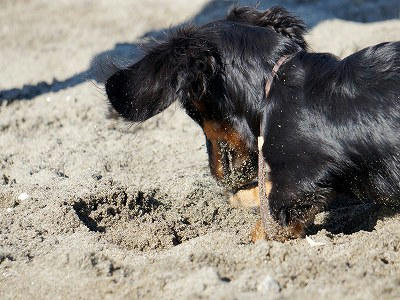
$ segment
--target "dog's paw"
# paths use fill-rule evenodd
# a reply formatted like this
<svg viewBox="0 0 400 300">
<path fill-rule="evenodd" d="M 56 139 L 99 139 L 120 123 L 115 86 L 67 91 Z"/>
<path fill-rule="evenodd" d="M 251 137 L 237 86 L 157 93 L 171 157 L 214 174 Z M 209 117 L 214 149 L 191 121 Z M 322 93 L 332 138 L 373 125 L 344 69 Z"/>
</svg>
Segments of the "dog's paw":
<svg viewBox="0 0 400 300">
<path fill-rule="evenodd" d="M 256 224 L 252 230 L 250 236 L 252 242 L 255 242 L 259 240 L 265 240 L 267 236 L 262 223 L 260 218 L 260 220 L 258 220 Z"/>
<path fill-rule="evenodd" d="M 260 206 L 259 191 L 258 187 L 254 187 L 254 188 L 244 190 L 240 190 L 230 197 L 229 202 L 232 207 L 239 208 L 239 207 L 246 208 L 251 208 L 258 207 Z"/>
<path fill-rule="evenodd" d="M 297 222 L 291 225 L 285 227 L 281 226 L 277 223 L 272 224 L 268 224 L 270 228 L 267 233 L 265 229 L 262 222 L 260 218 L 257 222 L 255 226 L 251 232 L 250 237 L 252 242 L 255 242 L 259 240 L 273 240 L 281 242 L 284 242 L 291 239 L 301 238 L 305 238 L 305 227 L 303 223 Z"/>
</svg>

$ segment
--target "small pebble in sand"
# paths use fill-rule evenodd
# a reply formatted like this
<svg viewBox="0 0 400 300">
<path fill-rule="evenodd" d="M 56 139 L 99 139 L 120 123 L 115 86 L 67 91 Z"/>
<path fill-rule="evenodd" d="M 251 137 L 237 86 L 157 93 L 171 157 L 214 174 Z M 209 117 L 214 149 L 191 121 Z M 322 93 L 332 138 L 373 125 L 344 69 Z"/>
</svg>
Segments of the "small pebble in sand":
<svg viewBox="0 0 400 300">
<path fill-rule="evenodd" d="M 264 293 L 264 294 L 275 293 L 279 293 L 281 289 L 279 283 L 269 275 L 266 275 L 258 285 L 257 287 L 258 291 Z"/>
<path fill-rule="evenodd" d="M 10 207 L 5 210 L 9 213 L 13 212 L 13 208 Z"/>
<path fill-rule="evenodd" d="M 51 101 L 51 97 L 47 96 L 49 97 L 46 97 L 46 101 L 49 102 Z"/>
<path fill-rule="evenodd" d="M 26 193 L 24 192 L 22 193 L 20 193 L 17 198 L 18 200 L 23 201 L 27 200 L 27 199 L 31 197 Z"/>
<path fill-rule="evenodd" d="M 65 101 L 70 101 L 71 100 L 71 96 L 69 95 L 68 96 L 67 95 L 65 99 L 67 100 Z"/>
<path fill-rule="evenodd" d="M 313 247 L 326 245 L 325 244 L 324 242 L 316 242 L 313 240 L 308 236 L 306 236 L 306 239 L 310 246 Z"/>
</svg>

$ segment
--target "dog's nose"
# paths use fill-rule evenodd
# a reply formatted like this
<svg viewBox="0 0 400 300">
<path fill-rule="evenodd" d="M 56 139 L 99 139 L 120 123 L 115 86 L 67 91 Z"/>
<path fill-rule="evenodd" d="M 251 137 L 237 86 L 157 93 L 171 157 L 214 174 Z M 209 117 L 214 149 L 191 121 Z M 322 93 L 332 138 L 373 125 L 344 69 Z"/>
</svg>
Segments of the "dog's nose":
<svg viewBox="0 0 400 300">
<path fill-rule="evenodd" d="M 286 210 L 282 209 L 279 213 L 278 218 L 280 225 L 284 226 L 288 226 L 288 222 L 289 218 L 288 213 Z"/>
</svg>

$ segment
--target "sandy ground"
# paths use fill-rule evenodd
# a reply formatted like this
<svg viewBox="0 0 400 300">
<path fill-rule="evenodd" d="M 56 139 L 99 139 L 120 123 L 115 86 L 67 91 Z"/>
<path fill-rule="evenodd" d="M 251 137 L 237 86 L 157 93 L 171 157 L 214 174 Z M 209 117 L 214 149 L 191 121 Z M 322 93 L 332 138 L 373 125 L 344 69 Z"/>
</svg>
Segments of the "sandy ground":
<svg viewBox="0 0 400 300">
<path fill-rule="evenodd" d="M 257 211 L 229 208 L 226 194 L 210 177 L 202 132 L 177 106 L 139 126 L 106 118 L 107 106 L 101 84 L 86 80 L 102 62 L 113 61 L 112 55 L 119 54 L 131 60 L 140 37 L 158 34 L 158 30 L 173 26 L 191 18 L 201 23 L 221 15 L 230 5 L 229 1 L 210 2 L 203 0 L 187 0 L 107 1 L 89 1 L 3 0 L 0 5 L 0 223 L 0 299 L 54 299 L 149 298 L 277 299 L 295 298 L 314 299 L 391 299 L 400 297 L 400 216 L 383 217 L 383 213 L 370 206 L 343 208 L 319 215 L 309 238 L 322 245 L 312 246 L 306 239 L 283 243 L 264 241 L 250 244 L 248 234 L 257 217 Z M 305 17 L 310 16 L 314 4 L 316 13 L 306 21 L 313 26 L 308 38 L 314 51 L 328 51 L 343 56 L 368 45 L 389 40 L 400 40 L 400 20 L 364 24 L 329 19 L 333 16 L 364 21 L 379 20 L 399 15 L 400 8 L 389 1 L 352 1 L 348 8 L 333 10 L 325 1 L 282 1 Z"/>
</svg>

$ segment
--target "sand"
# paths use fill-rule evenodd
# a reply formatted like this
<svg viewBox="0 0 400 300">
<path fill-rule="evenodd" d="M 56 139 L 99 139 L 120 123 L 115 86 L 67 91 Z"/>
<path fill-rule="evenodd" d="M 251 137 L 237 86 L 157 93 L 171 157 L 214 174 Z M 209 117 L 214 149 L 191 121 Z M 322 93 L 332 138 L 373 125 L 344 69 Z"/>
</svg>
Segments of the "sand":
<svg viewBox="0 0 400 300">
<path fill-rule="evenodd" d="M 223 14 L 232 2 L 226 1 L 180 0 L 116 1 L 88 1 L 2 0 L 0 13 L 0 299 L 172 299 L 284 299 L 288 298 L 321 299 L 391 299 L 400 297 L 400 216 L 368 205 L 336 209 L 319 215 L 309 237 L 284 243 L 269 241 L 250 243 L 249 234 L 258 217 L 257 211 L 229 207 L 228 195 L 210 176 L 202 131 L 175 104 L 160 115 L 138 126 L 106 117 L 108 108 L 100 81 L 112 70 L 111 63 L 124 63 L 134 60 L 143 36 L 159 36 L 159 31 L 193 18 L 200 24 Z M 394 1 L 352 1 L 348 8 L 339 7 L 344 1 L 284 1 L 294 10 L 307 19 L 312 28 L 307 38 L 315 51 L 327 51 L 343 56 L 368 45 L 389 40 L 400 40 L 400 20 L 383 20 L 400 14 Z M 381 22 L 364 24 L 335 19 L 334 16 L 355 20 Z M 125 59 L 116 61 L 115 54 Z M 315 16 L 310 12 L 314 4 Z"/>
</svg>

